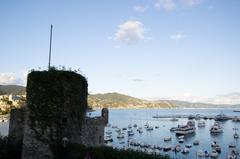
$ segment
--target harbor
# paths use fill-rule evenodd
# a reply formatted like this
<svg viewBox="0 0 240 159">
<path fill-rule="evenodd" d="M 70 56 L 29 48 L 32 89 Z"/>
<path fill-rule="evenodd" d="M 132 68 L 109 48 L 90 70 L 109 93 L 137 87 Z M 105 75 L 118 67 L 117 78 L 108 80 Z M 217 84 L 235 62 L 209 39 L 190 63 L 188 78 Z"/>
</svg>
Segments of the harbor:
<svg viewBox="0 0 240 159">
<path fill-rule="evenodd" d="M 217 110 L 194 110 L 195 113 L 186 113 L 188 112 L 182 113 L 183 110 L 175 110 L 174 113 L 168 110 L 168 114 L 163 110 L 113 110 L 110 119 L 110 124 L 105 129 L 105 145 L 120 149 L 131 149 L 135 151 L 141 151 L 150 154 L 156 154 L 167 155 L 173 158 L 232 158 L 239 158 L 239 134 L 240 122 L 233 119 L 238 118 L 238 114 L 232 112 L 234 111 L 226 110 L 221 111 Z M 122 117 L 121 123 L 114 118 L 120 114 Z M 158 112 L 158 118 L 155 118 L 156 112 Z M 199 113 L 198 111 L 203 111 L 203 113 Z M 175 128 L 175 131 L 170 129 Z"/>
</svg>

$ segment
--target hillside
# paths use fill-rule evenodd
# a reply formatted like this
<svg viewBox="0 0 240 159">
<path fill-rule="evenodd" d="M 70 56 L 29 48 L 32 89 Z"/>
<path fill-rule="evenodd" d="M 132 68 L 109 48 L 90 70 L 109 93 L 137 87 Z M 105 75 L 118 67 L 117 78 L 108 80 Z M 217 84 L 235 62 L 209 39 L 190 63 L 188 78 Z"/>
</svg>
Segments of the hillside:
<svg viewBox="0 0 240 159">
<path fill-rule="evenodd" d="M 158 100 L 154 101 L 150 100 L 145 100 L 137 98 L 114 92 L 114 93 L 92 94 L 91 93 L 88 97 L 88 105 L 92 108 L 100 108 L 104 107 L 111 108 L 217 108 L 227 108 L 225 107 L 232 108 L 239 108 L 240 106 L 239 104 L 220 105 L 204 103 L 195 103 L 183 101 L 175 100 Z M 0 85 L 0 95 L 5 94 L 25 94 L 26 88 L 22 86 L 14 85 Z M 239 100 L 239 94 L 234 93 L 229 95 L 227 97 L 231 95 L 231 99 L 237 101 L 235 100 Z"/>
<path fill-rule="evenodd" d="M 24 86 L 12 85 L 0 85 L 0 95 L 6 94 L 10 94 L 21 95 L 25 94 L 26 88 Z"/>
<path fill-rule="evenodd" d="M 121 94 L 117 93 L 106 93 L 104 94 L 99 94 L 89 95 L 88 98 L 88 103 L 90 107 L 94 108 L 99 107 L 118 108 L 168 108 L 175 107 L 169 103 L 164 101 L 160 102 L 156 102 L 144 100 Z"/>
</svg>

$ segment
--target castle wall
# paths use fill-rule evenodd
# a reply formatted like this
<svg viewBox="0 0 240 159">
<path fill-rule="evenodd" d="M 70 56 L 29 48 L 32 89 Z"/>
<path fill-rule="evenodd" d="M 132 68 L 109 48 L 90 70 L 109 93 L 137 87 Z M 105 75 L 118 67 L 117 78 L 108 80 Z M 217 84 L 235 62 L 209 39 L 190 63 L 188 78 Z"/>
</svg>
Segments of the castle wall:
<svg viewBox="0 0 240 159">
<path fill-rule="evenodd" d="M 96 117 L 92 118 L 85 118 L 83 122 L 82 133 L 82 139 L 81 143 L 87 146 L 98 146 L 103 145 L 104 141 L 104 134 L 105 122 L 104 118 L 100 117 Z"/>
<path fill-rule="evenodd" d="M 9 130 L 8 136 L 9 144 L 14 145 L 20 145 L 22 144 L 23 136 L 23 130 L 25 125 L 23 124 L 25 121 L 25 108 L 20 108 L 22 109 L 12 109 L 10 113 Z"/>
<path fill-rule="evenodd" d="M 34 130 L 30 127 L 31 123 L 29 117 L 29 111 L 27 111 L 26 115 L 26 119 L 24 124 L 23 135 L 24 133 L 22 148 L 22 159 L 53 159 L 54 157 L 54 155 L 51 150 L 49 143 L 49 139 L 48 134 L 49 136 L 49 131 L 47 131 L 41 136 L 42 140 L 39 140 Z M 43 142 L 41 141 L 45 139 L 48 142 Z"/>
</svg>

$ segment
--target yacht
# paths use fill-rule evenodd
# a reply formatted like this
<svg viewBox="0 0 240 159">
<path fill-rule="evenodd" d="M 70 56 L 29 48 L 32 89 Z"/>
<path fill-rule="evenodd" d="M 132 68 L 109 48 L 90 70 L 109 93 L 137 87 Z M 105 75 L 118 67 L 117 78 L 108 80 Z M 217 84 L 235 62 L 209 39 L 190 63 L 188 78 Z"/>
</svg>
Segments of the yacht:
<svg viewBox="0 0 240 159">
<path fill-rule="evenodd" d="M 228 118 L 225 114 L 224 115 L 222 111 L 221 113 L 216 116 L 215 117 L 215 121 L 224 121 L 229 119 L 229 116 Z"/>
<path fill-rule="evenodd" d="M 223 131 L 219 123 L 217 122 L 216 121 L 212 127 L 211 125 L 210 132 L 210 133 L 215 134 L 222 133 Z"/>
<path fill-rule="evenodd" d="M 205 121 L 199 121 L 198 123 L 198 127 L 205 127 Z"/>
<path fill-rule="evenodd" d="M 175 131 L 176 135 L 185 135 L 195 133 L 196 128 L 195 127 L 195 122 L 193 120 L 189 120 L 187 123 L 187 125 L 179 125 Z"/>
<path fill-rule="evenodd" d="M 233 116 L 235 117 L 231 120 L 234 122 L 239 122 L 240 121 L 240 117 L 237 116 Z"/>
</svg>

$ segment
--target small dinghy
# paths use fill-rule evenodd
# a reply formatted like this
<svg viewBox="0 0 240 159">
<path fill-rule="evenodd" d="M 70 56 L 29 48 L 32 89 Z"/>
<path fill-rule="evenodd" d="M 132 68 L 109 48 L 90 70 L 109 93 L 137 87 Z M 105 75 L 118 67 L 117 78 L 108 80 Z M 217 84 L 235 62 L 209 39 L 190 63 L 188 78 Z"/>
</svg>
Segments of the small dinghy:
<svg viewBox="0 0 240 159">
<path fill-rule="evenodd" d="M 171 137 L 164 137 L 164 141 L 167 142 L 167 141 L 171 141 Z"/>
<path fill-rule="evenodd" d="M 203 150 L 199 149 L 197 152 L 197 156 L 200 157 L 205 157 L 205 154 Z"/>
</svg>

